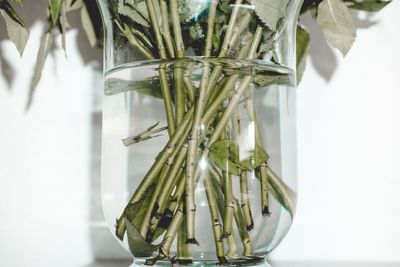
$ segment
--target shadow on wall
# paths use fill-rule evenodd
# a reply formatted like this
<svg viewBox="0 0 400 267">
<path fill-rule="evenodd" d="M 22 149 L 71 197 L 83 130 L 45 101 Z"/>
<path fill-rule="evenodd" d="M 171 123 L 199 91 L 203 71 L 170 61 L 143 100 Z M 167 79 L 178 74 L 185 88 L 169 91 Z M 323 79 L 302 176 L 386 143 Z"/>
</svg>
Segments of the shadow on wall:
<svg viewBox="0 0 400 267">
<path fill-rule="evenodd" d="M 67 16 L 71 27 L 79 30 L 77 37 L 77 46 L 84 62 L 85 65 L 94 61 L 101 62 L 102 60 L 102 52 L 100 48 L 94 48 L 90 47 L 89 42 L 81 26 L 80 11 L 75 9 L 75 11 L 69 12 Z M 23 8 L 15 4 L 13 5 L 20 16 L 28 27 L 40 21 L 45 23 L 44 31 L 46 30 L 47 24 L 46 20 L 48 0 L 37 0 L 33 1 L 23 1 Z M 2 49 L 0 49 L 0 66 L 1 74 L 7 83 L 9 89 L 11 88 L 13 83 L 16 70 L 12 68 L 10 63 L 7 60 Z M 0 42 L 8 38 L 5 28 L 4 20 L 0 16 L 0 38 Z M 52 50 L 61 49 L 61 44 L 55 41 Z M 24 54 L 23 57 L 35 57 L 38 55 L 28 55 Z M 93 64 L 91 65 L 102 66 L 102 64 Z M 67 56 L 68 54 L 68 46 L 67 48 Z M 50 57 L 52 56 L 50 52 Z"/>
<path fill-rule="evenodd" d="M 112 264 L 111 261 L 117 259 L 131 259 L 131 256 L 119 246 L 106 226 L 104 219 L 101 202 L 101 128 L 102 124 L 101 103 L 102 92 L 100 87 L 102 82 L 98 80 L 93 81 L 92 96 L 93 101 L 88 109 L 91 113 L 91 128 L 89 149 L 90 153 L 90 172 L 88 176 L 90 187 L 90 192 L 87 192 L 87 199 L 89 208 L 88 221 L 88 231 L 92 255 L 96 262 L 88 266 L 130 266 L 125 262 L 116 262 Z M 68 13 L 68 20 L 72 28 L 78 30 L 77 39 L 77 46 L 84 64 L 93 66 L 95 71 L 101 72 L 102 52 L 101 48 L 94 48 L 90 47 L 89 42 L 81 26 L 80 11 L 76 10 Z M 24 1 L 22 8 L 14 5 L 18 13 L 27 25 L 32 27 L 36 23 L 41 22 L 45 25 L 42 30 L 47 30 L 46 20 L 48 0 L 37 0 L 33 1 Z M 4 51 L 0 48 L 0 74 L 7 84 L 8 89 L 12 87 L 18 69 L 14 69 L 12 64 L 8 61 Z M 0 30 L 0 43 L 8 38 L 6 31 Z M 53 44 L 52 52 L 61 49 L 61 45 L 58 41 Z M 36 57 L 36 54 L 24 54 L 22 58 L 32 57 Z M 4 21 L 0 15 L 0 29 L 3 29 Z M 50 53 L 49 56 L 56 60 L 57 58 Z M 96 79 L 100 75 L 92 75 Z M 29 87 L 21 89 L 28 91 Z M 41 79 L 47 79 L 43 75 Z M 40 40 L 34 40 L 36 43 Z M 67 57 L 68 55 L 68 46 L 67 48 Z"/>
<path fill-rule="evenodd" d="M 303 24 L 311 34 L 311 40 L 309 54 L 309 60 L 308 64 L 312 64 L 314 68 L 317 72 L 325 81 L 329 82 L 334 74 L 338 67 L 338 61 L 333 48 L 329 46 L 324 37 L 322 33 L 321 29 L 314 19 L 310 14 L 307 14 L 301 18 L 302 25 Z M 365 29 L 373 26 L 378 23 L 373 20 L 373 14 L 367 13 L 353 12 L 352 15 L 354 19 L 356 25 L 358 29 Z"/>
</svg>

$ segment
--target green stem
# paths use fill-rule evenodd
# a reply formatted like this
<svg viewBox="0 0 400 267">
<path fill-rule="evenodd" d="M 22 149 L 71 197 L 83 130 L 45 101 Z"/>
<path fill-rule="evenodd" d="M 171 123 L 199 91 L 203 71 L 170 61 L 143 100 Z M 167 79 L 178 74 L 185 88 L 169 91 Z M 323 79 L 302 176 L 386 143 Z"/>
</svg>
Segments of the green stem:
<svg viewBox="0 0 400 267">
<path fill-rule="evenodd" d="M 183 79 L 183 73 L 182 62 L 177 62 L 174 70 L 175 94 L 176 116 L 176 124 L 179 125 L 184 115 L 185 109 L 185 97 Z M 179 60 L 185 57 L 185 48 L 182 36 L 182 32 L 180 24 L 180 18 L 178 8 L 177 0 L 169 0 L 173 30 L 175 42 L 176 56 Z"/>
<path fill-rule="evenodd" d="M 243 171 L 240 176 L 240 187 L 241 195 L 240 193 L 241 199 L 241 208 L 242 208 L 247 231 L 251 231 L 254 227 L 254 223 L 251 210 L 249 198 L 248 181 L 247 171 Z"/>
<path fill-rule="evenodd" d="M 195 162 L 198 146 L 198 141 L 201 129 L 201 124 L 200 126 L 201 119 L 206 102 L 208 77 L 209 73 L 209 64 L 204 62 L 201 79 L 198 99 L 195 105 L 195 110 L 191 133 L 189 139 L 189 145 L 187 157 L 186 172 L 187 176 L 186 183 L 186 210 L 187 214 L 186 219 L 187 235 L 188 239 L 187 242 L 190 243 L 197 244 L 195 236 L 195 215 L 196 211 L 195 198 L 195 178 L 194 174 L 195 170 Z M 205 49 L 204 54 L 205 57 L 209 57 L 211 53 L 212 39 L 214 32 L 214 25 L 217 5 L 217 1 L 212 1 L 210 7 L 208 18 L 208 24 Z"/>
<path fill-rule="evenodd" d="M 247 231 L 251 231 L 254 227 L 254 223 L 253 221 L 248 192 L 248 182 L 247 171 L 243 171 L 240 175 L 240 186 L 241 206 L 243 213 L 243 215 L 246 226 Z M 240 118 L 239 109 L 237 108 L 233 114 L 232 119 L 232 123 L 233 137 L 236 141 L 240 134 Z"/>
<path fill-rule="evenodd" d="M 147 9 L 149 14 L 150 20 L 155 36 L 159 53 L 161 59 L 167 59 L 167 56 L 161 32 L 158 23 L 158 18 L 156 14 L 155 8 L 153 0 L 146 0 Z"/>
<path fill-rule="evenodd" d="M 261 186 L 261 208 L 263 216 L 270 216 L 269 205 L 269 189 L 270 191 L 268 179 L 267 164 L 263 163 L 259 168 L 258 172 L 256 173 L 259 177 L 260 182 Z M 257 118 L 255 113 L 253 104 L 251 91 L 249 90 L 246 95 L 246 101 L 245 108 L 248 114 L 249 120 L 254 123 L 255 133 L 255 139 L 256 145 L 260 147 L 264 147 L 262 140 Z"/>
<path fill-rule="evenodd" d="M 155 212 L 155 220 L 151 223 L 150 228 L 151 231 L 155 231 L 167 205 L 168 198 L 172 192 L 173 188 L 177 182 L 179 177 L 181 177 L 182 173 L 182 166 L 186 158 L 187 150 L 187 145 L 185 144 L 180 150 L 178 155 L 174 158 L 172 167 L 171 167 L 167 176 L 168 177 L 162 187 L 163 187 L 162 191 L 157 198 L 156 205 L 157 208 Z"/>
<path fill-rule="evenodd" d="M 175 125 L 173 107 L 173 103 L 169 87 L 168 80 L 164 64 L 160 65 L 159 73 L 162 93 L 166 112 L 168 127 L 168 131 L 170 136 L 172 136 L 175 130 Z M 162 35 L 158 23 L 158 19 L 156 14 L 153 0 L 146 0 L 147 9 L 149 14 L 150 19 L 155 36 L 160 57 L 162 60 L 166 60 L 167 56 L 164 44 Z"/>
<path fill-rule="evenodd" d="M 208 148 L 215 142 L 218 140 L 222 132 L 227 124 L 232 113 L 237 107 L 242 97 L 247 90 L 249 85 L 252 80 L 252 76 L 245 76 L 242 80 L 236 92 L 231 98 L 230 102 L 228 106 L 225 110 L 215 129 L 208 142 Z M 263 29 L 261 26 L 258 26 L 251 46 L 248 54 L 253 55 L 257 49 L 261 40 Z"/>
<path fill-rule="evenodd" d="M 185 76 L 184 77 L 183 79 L 186 90 L 186 93 L 189 100 L 192 106 L 195 101 L 195 89 L 193 83 L 189 77 Z"/>
<path fill-rule="evenodd" d="M 234 205 L 233 194 L 232 179 L 232 175 L 227 172 L 223 172 L 223 177 L 224 187 L 223 185 L 224 193 L 224 197 L 225 209 L 223 223 L 223 234 L 222 238 L 226 238 L 230 236 L 232 233 L 232 225 L 234 213 Z"/>
<path fill-rule="evenodd" d="M 260 173 L 262 201 L 261 200 L 262 208 L 262 215 L 264 216 L 268 216 L 270 215 L 269 206 L 269 186 L 268 179 L 267 165 L 268 164 L 264 163 L 260 166 L 260 170 L 259 171 Z"/>
<path fill-rule="evenodd" d="M 115 21 L 116 24 L 121 31 L 125 36 L 130 44 L 141 52 L 145 58 L 150 60 L 154 59 L 154 56 L 151 51 L 144 46 L 141 41 L 136 38 L 132 31 L 127 24 L 126 25 L 125 23 L 123 28 L 118 21 Z"/>
<path fill-rule="evenodd" d="M 178 232 L 177 251 L 177 260 L 180 265 L 186 265 L 191 264 L 193 263 L 193 259 L 190 245 L 186 244 L 187 237 L 186 233 L 185 220 L 183 220 Z"/>
<path fill-rule="evenodd" d="M 231 40 L 231 38 L 234 32 L 234 28 L 239 12 L 242 2 L 242 0 L 236 0 L 234 4 L 230 19 L 228 25 L 223 43 L 221 47 L 221 50 L 219 54 L 219 57 L 226 57 L 228 54 L 231 48 L 229 45 Z"/>
<path fill-rule="evenodd" d="M 142 180 L 140 184 L 133 195 L 129 201 L 130 204 L 134 204 L 142 199 L 147 189 L 154 183 L 163 167 L 164 164 L 172 153 L 174 152 L 177 141 L 181 140 L 182 136 L 187 136 L 190 130 L 191 117 L 193 113 L 193 108 L 191 108 L 185 116 L 182 124 L 171 138 L 164 148 L 162 152 L 161 151 L 156 160 L 146 175 Z M 119 239 L 123 240 L 124 234 L 126 230 L 125 220 L 124 212 L 117 221 L 116 228 L 116 232 Z"/>
<path fill-rule="evenodd" d="M 222 225 L 219 214 L 218 209 L 218 203 L 216 198 L 214 189 L 208 173 L 206 176 L 204 179 L 204 183 L 209 209 L 210 209 L 211 221 L 213 227 L 213 231 L 217 256 L 221 264 L 222 263 L 226 263 L 224 246 L 223 239 Z"/>
<path fill-rule="evenodd" d="M 246 231 L 246 227 L 244 219 L 241 208 L 240 209 L 239 203 L 237 199 L 234 199 L 234 207 L 235 219 L 239 233 L 244 249 L 243 255 L 247 257 L 252 257 L 253 255 L 253 248 L 251 240 L 247 230 Z"/>
<path fill-rule="evenodd" d="M 148 48 L 153 49 L 151 48 L 155 48 L 154 47 L 152 43 L 148 37 L 144 34 L 138 30 L 134 28 L 130 28 L 131 32 L 139 38 L 147 47 Z"/>
<path fill-rule="evenodd" d="M 162 24 L 162 34 L 164 38 L 167 47 L 168 53 L 169 54 L 171 58 L 175 58 L 175 54 L 174 47 L 170 30 L 169 26 L 168 7 L 166 1 L 167 0 L 160 0 L 160 8 Z"/>
<path fill-rule="evenodd" d="M 159 255 L 155 258 L 146 260 L 146 265 L 153 265 L 159 260 L 165 259 L 166 258 L 170 258 L 169 253 L 170 255 L 170 250 L 174 240 L 184 219 L 183 203 L 181 203 L 178 208 L 171 222 L 163 239 L 162 245 L 159 250 Z"/>
<path fill-rule="evenodd" d="M 295 213 L 296 207 L 296 194 L 290 187 L 286 185 L 282 179 L 274 172 L 273 172 L 271 168 L 267 167 L 267 173 L 269 177 L 269 181 L 270 185 L 272 191 L 276 193 L 281 199 L 283 203 L 283 206 L 287 209 L 293 219 Z"/>
</svg>

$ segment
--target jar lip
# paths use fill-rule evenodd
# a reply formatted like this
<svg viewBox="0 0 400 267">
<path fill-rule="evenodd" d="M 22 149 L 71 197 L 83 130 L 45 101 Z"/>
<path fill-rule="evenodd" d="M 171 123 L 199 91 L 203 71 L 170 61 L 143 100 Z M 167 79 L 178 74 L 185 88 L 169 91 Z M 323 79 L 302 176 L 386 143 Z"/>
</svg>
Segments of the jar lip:
<svg viewBox="0 0 400 267">
<path fill-rule="evenodd" d="M 290 74 L 294 71 L 286 66 L 282 64 L 276 63 L 269 61 L 258 59 L 246 59 L 224 58 L 213 57 L 195 56 L 188 56 L 182 59 L 172 59 L 164 60 L 160 59 L 144 60 L 140 60 L 122 64 L 116 66 L 105 71 L 105 75 L 109 75 L 122 69 L 140 67 L 152 65 L 161 65 L 166 64 L 166 69 L 170 65 L 178 63 L 195 64 L 204 64 L 206 63 L 214 65 L 221 65 L 225 67 L 242 68 L 250 67 L 254 68 L 255 64 L 259 70 L 266 71 L 271 71 L 275 72 L 279 74 Z"/>
</svg>

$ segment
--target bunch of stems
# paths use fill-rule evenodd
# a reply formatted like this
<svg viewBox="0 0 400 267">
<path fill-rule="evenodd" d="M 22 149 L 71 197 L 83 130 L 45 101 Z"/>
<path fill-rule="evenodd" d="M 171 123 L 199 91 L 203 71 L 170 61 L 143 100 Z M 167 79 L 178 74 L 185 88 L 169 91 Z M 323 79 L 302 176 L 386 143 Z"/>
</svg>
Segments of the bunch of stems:
<svg viewBox="0 0 400 267">
<path fill-rule="evenodd" d="M 141 224 L 136 226 L 144 240 L 151 244 L 157 236 L 156 232 L 161 229 L 164 233 L 158 256 L 146 262 L 150 265 L 161 259 L 177 260 L 186 263 L 191 261 L 191 244 L 198 244 L 196 237 L 196 212 L 195 193 L 199 182 L 202 177 L 207 197 L 211 220 L 211 225 L 215 241 L 215 249 L 218 260 L 223 263 L 237 255 L 238 246 L 234 237 L 235 230 L 240 237 L 244 257 L 253 257 L 253 249 L 249 232 L 255 227 L 250 204 L 247 171 L 240 173 L 240 202 L 233 193 L 233 178 L 231 173 L 220 169 L 208 159 L 212 144 L 229 136 L 235 140 L 240 134 L 240 122 L 239 105 L 243 103 L 249 120 L 256 125 L 256 146 L 264 147 L 251 99 L 251 89 L 252 75 L 224 74 L 222 65 L 212 65 L 207 61 L 203 62 L 198 88 L 185 71 L 190 72 L 190 66 L 186 66 L 179 60 L 185 58 L 185 47 L 182 34 L 177 0 L 146 0 L 150 22 L 158 52 L 158 57 L 163 60 L 177 60 L 173 73 L 173 83 L 169 78 L 164 64 L 160 64 L 159 73 L 160 83 L 168 126 L 162 129 L 168 129 L 169 140 L 130 199 L 129 204 L 134 204 L 143 200 L 146 192 L 151 186 L 155 185 Z M 223 41 L 218 54 L 218 58 L 227 58 L 233 50 L 238 51 L 237 59 L 246 60 L 256 59 L 259 46 L 263 36 L 263 26 L 251 27 L 252 16 L 249 12 L 240 17 L 240 7 L 243 0 L 235 0 L 226 29 Z M 266 162 L 257 167 L 256 171 L 261 187 L 262 211 L 263 215 L 269 215 L 269 204 L 268 195 L 274 185 L 273 193 L 286 201 L 290 206 L 290 197 L 280 195 L 286 188 L 279 178 L 268 166 Z M 147 59 L 157 58 L 152 52 L 151 42 L 136 30 L 126 24 L 117 24 L 131 45 L 138 49 Z M 218 1 L 212 0 L 208 9 L 208 26 L 205 38 L 204 57 L 209 59 L 212 55 L 214 30 Z M 126 232 L 126 218 L 125 211 L 117 221 L 115 234 L 122 240 Z M 125 140 L 127 145 L 134 143 L 140 138 L 146 140 L 152 134 L 159 132 L 151 127 L 147 133 Z M 177 240 L 177 259 L 172 258 L 170 252 L 173 241 Z M 207 169 L 202 171 L 199 161 L 207 162 Z M 156 7 L 161 13 L 161 26 L 156 13 Z M 254 32 L 247 32 L 250 28 L 255 28 Z M 206 136 L 206 128 L 211 134 Z"/>
</svg>

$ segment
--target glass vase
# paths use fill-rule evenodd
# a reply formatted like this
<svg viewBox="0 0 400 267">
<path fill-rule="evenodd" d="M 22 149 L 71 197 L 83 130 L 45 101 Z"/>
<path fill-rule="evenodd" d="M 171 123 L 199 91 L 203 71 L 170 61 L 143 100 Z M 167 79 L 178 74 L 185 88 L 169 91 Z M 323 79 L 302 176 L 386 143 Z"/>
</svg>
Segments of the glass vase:
<svg viewBox="0 0 400 267">
<path fill-rule="evenodd" d="M 266 265 L 266 257 L 282 240 L 292 224 L 296 203 L 296 141 L 295 116 L 296 84 L 295 33 L 301 1 L 243 0 L 98 0 L 104 23 L 104 75 L 105 83 L 103 107 L 102 192 L 103 209 L 108 226 L 118 242 L 133 255 L 135 265 L 178 265 L 211 266 L 221 264 L 259 266 Z"/>
</svg>

